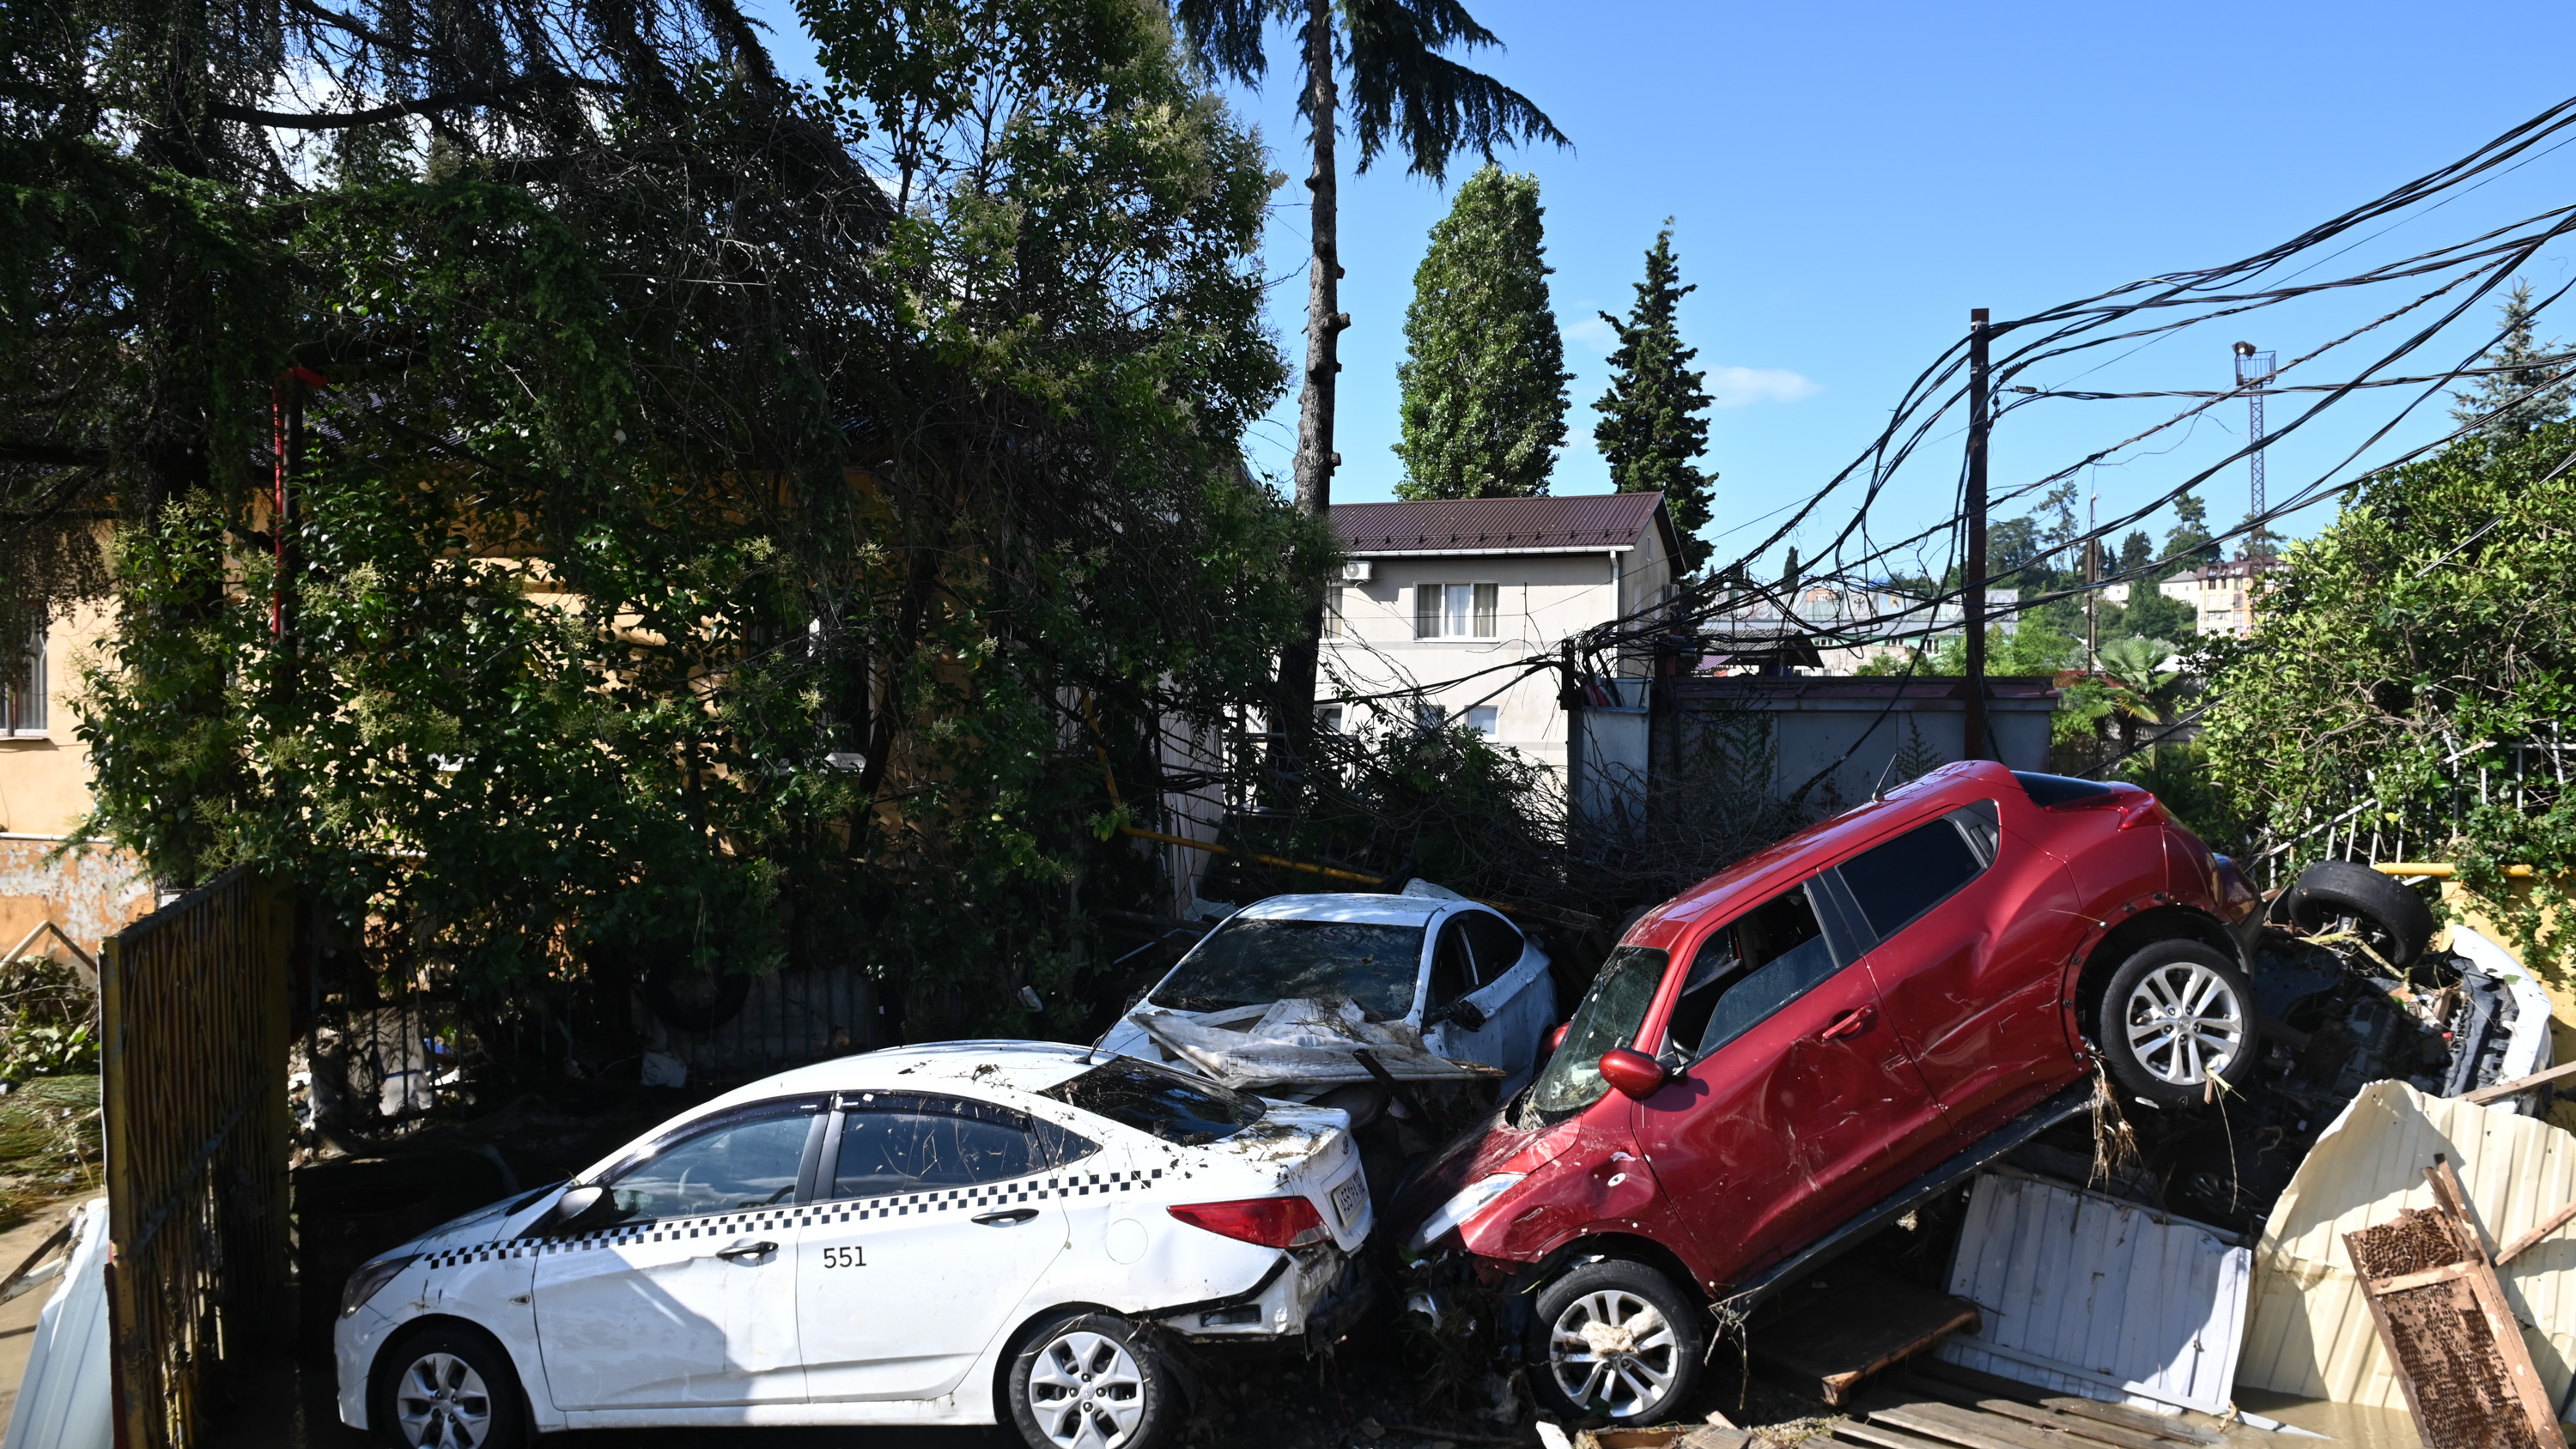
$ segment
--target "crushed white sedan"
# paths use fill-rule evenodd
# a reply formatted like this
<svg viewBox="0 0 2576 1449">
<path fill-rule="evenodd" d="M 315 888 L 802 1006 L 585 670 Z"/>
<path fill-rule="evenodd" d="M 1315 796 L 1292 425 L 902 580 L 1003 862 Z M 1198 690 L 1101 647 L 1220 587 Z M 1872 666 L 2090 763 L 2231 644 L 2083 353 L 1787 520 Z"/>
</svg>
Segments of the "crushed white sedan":
<svg viewBox="0 0 2576 1449">
<path fill-rule="evenodd" d="M 1200 941 L 1102 1036 L 1102 1048 L 1173 1065 L 1236 1088 L 1349 1108 L 1364 1126 L 1373 1112 L 1362 1102 L 1372 1091 L 1398 1081 L 1476 1080 L 1506 1097 L 1528 1079 L 1541 1059 L 1541 1043 L 1560 1018 L 1548 955 L 1499 912 L 1427 882 L 1416 882 L 1399 894 L 1321 893 L 1274 896 L 1235 912 Z"/>
<path fill-rule="evenodd" d="M 335 1337 L 343 1420 L 410 1445 L 513 1449 L 534 1433 L 580 1428 L 712 1425 L 1014 1424 L 1032 1449 L 1153 1449 L 1180 1415 L 1173 1369 L 1157 1346 L 1163 1333 L 1203 1342 L 1338 1334 L 1367 1304 L 1355 1255 L 1373 1225 L 1369 1194 L 1343 1113 L 1250 1096 L 1143 1061 L 1047 1042 L 968 1042 L 893 1049 L 805 1067 L 745 1086 L 669 1122 L 573 1179 L 457 1219 L 363 1265 L 347 1282 Z"/>
</svg>

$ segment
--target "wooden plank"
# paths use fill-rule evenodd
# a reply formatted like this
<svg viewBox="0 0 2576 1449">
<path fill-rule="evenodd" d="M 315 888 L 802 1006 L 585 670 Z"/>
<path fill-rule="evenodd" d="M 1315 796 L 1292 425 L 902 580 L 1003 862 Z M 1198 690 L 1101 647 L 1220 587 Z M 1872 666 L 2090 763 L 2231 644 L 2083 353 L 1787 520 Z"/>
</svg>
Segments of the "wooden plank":
<svg viewBox="0 0 2576 1449">
<path fill-rule="evenodd" d="M 2460 1100 L 2473 1104 L 2484 1105 L 2503 1100 L 2576 1074 L 2576 1060 L 2525 1076 L 2462 1094 Z"/>
<path fill-rule="evenodd" d="M 2061 1433 L 2076 1435 L 2126 1449 L 2166 1449 L 2170 1442 L 2153 1433 L 2108 1424 L 1934 1379 L 1916 1376 L 1901 1382 L 1903 1388 L 1935 1397 L 1959 1406 L 2018 1420 Z"/>
<path fill-rule="evenodd" d="M 1927 1398 L 1892 1397 L 1869 1409 L 1869 1418 L 1895 1427 L 1947 1438 L 1973 1449 L 2065 1449 L 2067 1441 L 2061 1436 L 1996 1415 L 1980 1413 Z"/>
<path fill-rule="evenodd" d="M 2534 1228 L 2496 1254 L 2494 1264 L 2499 1268 L 2576 1218 L 2576 1200 L 2572 1200 Z"/>
<path fill-rule="evenodd" d="M 2462 1262 L 2398 1275 L 2389 1278 L 2369 1281 L 2368 1288 L 2373 1295 L 2384 1295 L 2429 1286 L 2469 1276 L 2476 1271 L 2478 1264 Z"/>
<path fill-rule="evenodd" d="M 2438 1154 L 2427 1176 L 2436 1178 L 2436 1192 L 2472 1254 L 2466 1281 L 2484 1317 L 2496 1349 L 2537 1443 L 2566 1449 L 2553 1403 L 2541 1381 L 2488 1254 L 2482 1234 L 2469 1213 L 2464 1193 L 2446 1156 Z"/>
<path fill-rule="evenodd" d="M 1749 1335 L 1756 1360 L 1817 1384 L 1823 1401 L 1836 1408 L 1847 1404 L 1863 1379 L 1925 1350 L 1952 1332 L 1977 1330 L 1981 1319 L 1974 1303 L 1896 1280 L 1858 1264 L 1840 1264 L 1823 1269 L 1804 1287 L 1787 1288 L 1756 1320 Z"/>
<path fill-rule="evenodd" d="M 2055 1394 L 2035 1385 L 1936 1360 L 1922 1360 L 1911 1367 L 1914 1374 L 1941 1379 L 2048 1409 L 2158 1436 L 2184 1444 L 2215 1446 L 2226 1442 L 2222 1433 L 2175 1417 L 2077 1395 Z"/>
<path fill-rule="evenodd" d="M 1876 1449 L 1953 1449 L 1946 1441 L 1933 1439 L 1859 1419 L 1843 1419 L 1833 1425 L 1832 1432 L 1838 1437 Z"/>
</svg>

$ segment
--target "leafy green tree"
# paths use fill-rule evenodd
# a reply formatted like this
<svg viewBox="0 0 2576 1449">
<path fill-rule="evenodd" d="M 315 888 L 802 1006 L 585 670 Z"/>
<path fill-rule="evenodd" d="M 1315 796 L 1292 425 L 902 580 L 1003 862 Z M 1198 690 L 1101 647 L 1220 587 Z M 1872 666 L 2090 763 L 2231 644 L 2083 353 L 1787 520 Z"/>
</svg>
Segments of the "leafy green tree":
<svg viewBox="0 0 2576 1449">
<path fill-rule="evenodd" d="M 1390 147 L 1401 151 L 1413 172 L 1439 182 L 1456 156 L 1471 151 L 1490 159 L 1496 147 L 1518 141 L 1571 142 L 1526 96 L 1457 60 L 1452 52 L 1499 47 L 1499 40 L 1454 0 L 1170 0 L 1185 41 L 1212 72 L 1257 87 L 1268 72 L 1266 34 L 1273 20 L 1295 27 L 1300 117 L 1308 127 L 1311 260 L 1295 483 L 1297 505 L 1319 522 L 1329 513 L 1332 474 L 1341 461 L 1334 447 L 1339 335 L 1353 323 L 1339 308 L 1337 143 L 1346 75 L 1350 118 L 1362 173 Z M 1277 721 L 1293 734 L 1310 728 L 1323 617 L 1321 585 L 1308 604 L 1302 633 L 1279 656 Z"/>
<path fill-rule="evenodd" d="M 1704 373 L 1688 368 L 1698 349 L 1683 347 L 1678 330 L 1678 303 L 1697 287 L 1680 285 L 1669 217 L 1646 256 L 1645 279 L 1636 285 L 1636 303 L 1626 318 L 1599 314 L 1617 333 L 1621 343 L 1608 360 L 1615 372 L 1609 389 L 1593 406 L 1602 415 L 1594 435 L 1618 492 L 1661 491 L 1681 539 L 1680 570 L 1694 574 L 1705 565 L 1712 547 L 1698 536 L 1711 518 L 1714 474 L 1696 465 L 1707 446 L 1709 397 L 1704 387 Z"/>
<path fill-rule="evenodd" d="M 1402 436 L 1394 450 L 1406 466 L 1395 493 L 1415 499 L 1543 495 L 1566 429 L 1567 393 L 1561 340 L 1548 294 L 1538 178 L 1488 164 L 1461 186 L 1449 214 L 1434 226 L 1405 322 L 1409 356 L 1398 368 Z"/>
<path fill-rule="evenodd" d="M 2206 505 L 2194 492 L 2186 490 L 2173 501 L 2177 522 L 2166 534 L 2164 554 L 2167 561 L 2167 576 L 2200 568 L 2220 561 L 2221 547 L 2213 541 L 2208 528 Z"/>
<path fill-rule="evenodd" d="M 2130 602 L 2121 610 L 2120 627 L 2134 637 L 2179 639 L 2188 638 L 2197 633 L 2197 609 L 2186 601 L 2166 596 L 2157 591 L 2155 578 L 2143 577 L 2132 581 Z"/>
<path fill-rule="evenodd" d="M 2552 740 L 2576 704 L 2576 618 L 2562 604 L 2576 589 L 2576 479 L 2557 471 L 2576 439 L 2576 424 L 2548 423 L 2505 443 L 2477 436 L 2368 480 L 2312 542 L 2293 543 L 2245 645 L 2214 650 L 2202 743 L 2213 782 L 2243 818 L 2284 838 L 2358 804 L 2373 805 L 2386 829 L 2407 831 L 2409 851 L 2460 862 L 2463 881 L 2518 938 L 2533 964 L 2564 963 L 2576 918 L 2559 877 L 2576 865 L 2576 800 L 2544 766 L 2519 788 L 2479 790 L 2476 778 L 2511 779 L 2517 743 Z M 2501 873 L 2506 863 L 2537 867 L 2534 893 L 2523 896 Z"/>
<path fill-rule="evenodd" d="M 2153 545 L 2145 530 L 2133 530 L 2123 538 L 2119 547 L 2116 565 L 2117 570 L 2123 574 L 2134 573 L 2145 569 L 2155 558 Z"/>
<path fill-rule="evenodd" d="M 2475 425 L 2482 434 L 2499 442 L 2509 442 L 2542 425 L 2569 417 L 2571 390 L 2576 388 L 2564 350 L 2555 339 L 2545 344 L 2534 342 L 2530 284 L 2517 280 L 2499 306 L 2504 321 L 2498 341 L 2478 359 L 2483 368 L 2498 369 L 2480 377 L 2470 389 L 2456 393 L 2452 417 L 2463 426 Z"/>
<path fill-rule="evenodd" d="M 1320 528 L 1243 478 L 1237 440 L 1279 393 L 1286 367 L 1264 330 L 1257 240 L 1274 185 L 1256 137 L 1212 98 L 1148 0 L 1002 0 L 808 7 L 834 97 L 780 83 L 739 12 L 716 1 L 640 13 L 576 0 L 424 11 L 390 1 L 287 10 L 283 31 L 235 31 L 236 11 L 73 7 L 62 54 L 25 57 L 49 104 L 0 110 L 25 227 L 0 244 L 36 301 L 0 328 L 9 496 L 115 512 L 121 633 L 90 679 L 81 727 L 98 771 L 96 829 L 179 881 L 240 860 L 286 870 L 341 914 L 482 988 L 607 962 L 755 971 L 782 959 L 859 963 L 952 1008 L 945 1026 L 1028 1030 L 1014 988 L 1074 982 L 1086 947 L 1079 902 L 1141 895 L 1152 866 L 1104 841 L 1095 737 L 1123 760 L 1153 754 L 1149 721 L 1213 725 L 1263 686 L 1330 554 Z M 293 363 L 330 381 L 298 385 L 312 425 L 286 449 L 296 513 L 269 516 L 271 383 Z M 55 40 L 10 12 L 9 44 Z"/>
</svg>

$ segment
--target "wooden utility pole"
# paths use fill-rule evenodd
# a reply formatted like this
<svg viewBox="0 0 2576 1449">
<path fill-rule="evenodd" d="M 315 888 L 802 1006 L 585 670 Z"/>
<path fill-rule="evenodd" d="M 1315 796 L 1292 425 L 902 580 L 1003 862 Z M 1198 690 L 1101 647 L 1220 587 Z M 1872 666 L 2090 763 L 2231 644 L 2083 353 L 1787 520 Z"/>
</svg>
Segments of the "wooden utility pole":
<svg viewBox="0 0 2576 1449">
<path fill-rule="evenodd" d="M 1976 307 L 1971 314 L 1968 393 L 1969 421 L 1966 488 L 1967 556 L 1964 567 L 1964 622 L 1967 684 L 1962 759 L 1987 758 L 1985 623 L 1987 556 L 1987 448 L 1989 425 L 1989 309 Z"/>
</svg>

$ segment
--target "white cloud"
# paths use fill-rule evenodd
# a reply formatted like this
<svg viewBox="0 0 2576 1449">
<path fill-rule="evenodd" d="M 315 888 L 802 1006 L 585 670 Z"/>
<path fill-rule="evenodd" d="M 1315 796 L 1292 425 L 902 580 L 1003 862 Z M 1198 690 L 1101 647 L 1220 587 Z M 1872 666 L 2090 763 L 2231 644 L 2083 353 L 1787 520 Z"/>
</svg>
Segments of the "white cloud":
<svg viewBox="0 0 2576 1449">
<path fill-rule="evenodd" d="M 1707 369 L 1706 385 L 1716 406 L 1726 408 L 1766 402 L 1786 403 L 1801 400 L 1821 390 L 1820 385 L 1794 371 L 1777 368 L 1754 368 L 1724 366 Z"/>
<path fill-rule="evenodd" d="M 1561 336 L 1571 345 L 1604 357 L 1616 350 L 1618 343 L 1617 332 L 1596 313 L 1576 323 L 1561 328 Z"/>
</svg>

